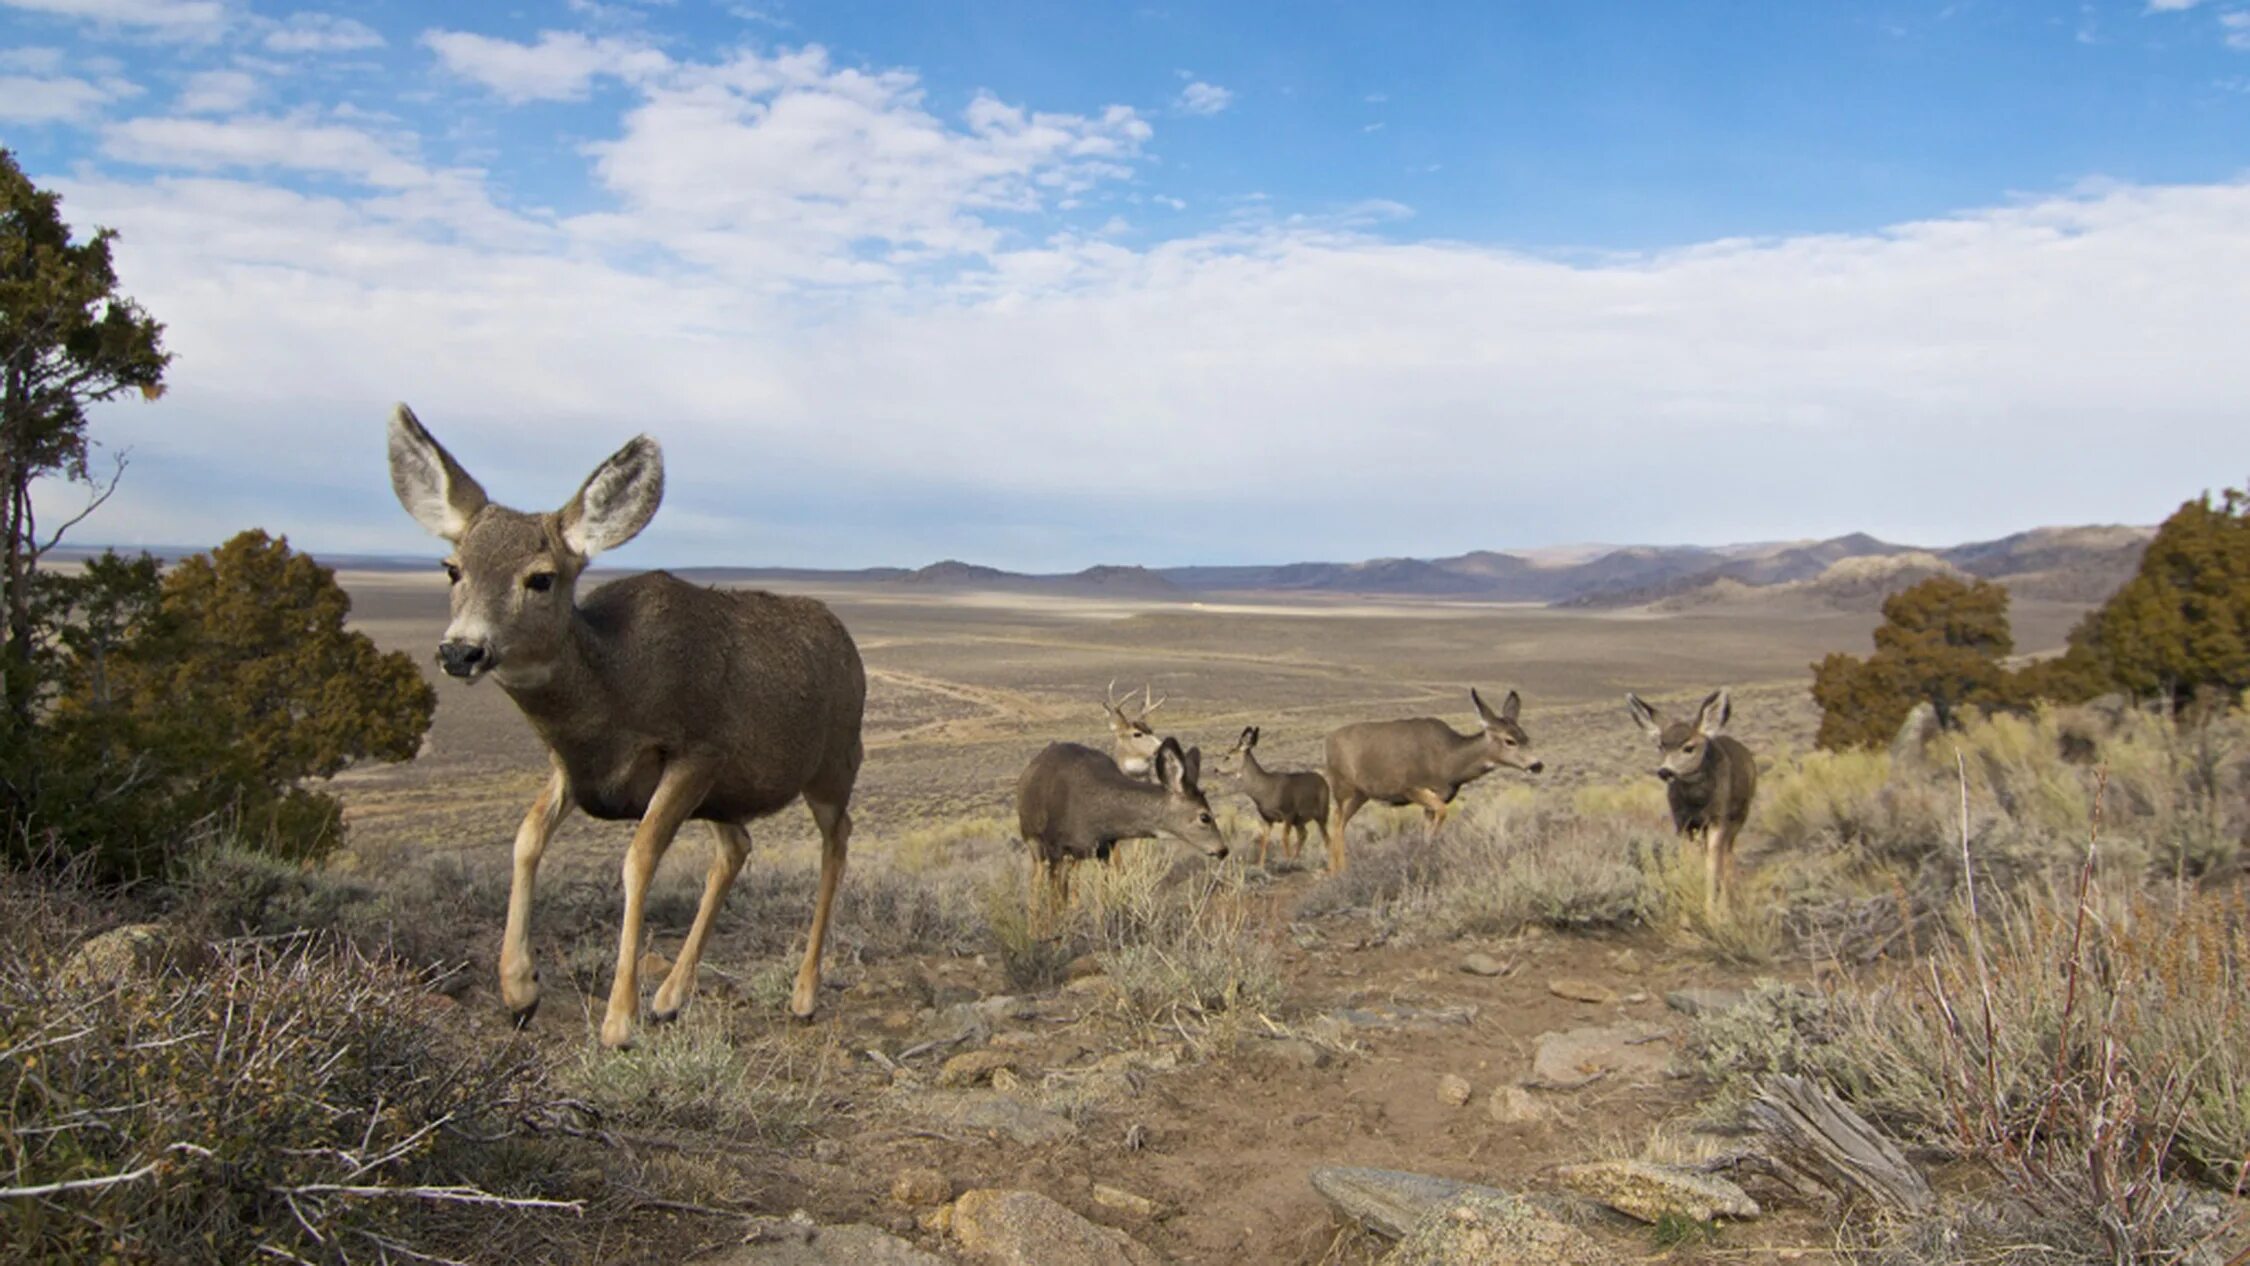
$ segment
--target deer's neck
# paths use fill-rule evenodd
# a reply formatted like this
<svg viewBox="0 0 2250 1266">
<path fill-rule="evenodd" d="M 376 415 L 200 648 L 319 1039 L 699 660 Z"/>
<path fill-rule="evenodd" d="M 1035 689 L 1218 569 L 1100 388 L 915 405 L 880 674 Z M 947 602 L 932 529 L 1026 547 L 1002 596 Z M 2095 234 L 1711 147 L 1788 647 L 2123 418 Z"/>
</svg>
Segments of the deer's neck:
<svg viewBox="0 0 2250 1266">
<path fill-rule="evenodd" d="M 612 714 L 606 703 L 609 692 L 602 668 L 605 660 L 597 633 L 575 609 L 554 653 L 511 674 L 505 666 L 495 677 L 550 747 L 566 756 L 570 749 L 607 733 Z"/>
<path fill-rule="evenodd" d="M 1464 735 L 1455 732 L 1447 747 L 1446 762 L 1448 777 L 1457 785 L 1471 781 L 1490 771 L 1495 765 L 1490 756 L 1484 734 L 1480 732 Z"/>
<path fill-rule="evenodd" d="M 1245 749 L 1242 759 L 1241 778 L 1245 788 L 1258 792 L 1269 791 L 1278 780 L 1277 776 L 1265 769 L 1255 756 L 1253 751 Z"/>
</svg>

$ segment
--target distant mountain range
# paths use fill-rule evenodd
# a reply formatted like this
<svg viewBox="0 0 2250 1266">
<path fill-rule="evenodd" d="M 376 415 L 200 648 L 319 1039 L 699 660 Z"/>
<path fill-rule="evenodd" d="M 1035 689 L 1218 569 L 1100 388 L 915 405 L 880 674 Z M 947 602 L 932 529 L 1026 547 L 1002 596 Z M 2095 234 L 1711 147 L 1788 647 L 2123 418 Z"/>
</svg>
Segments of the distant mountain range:
<svg viewBox="0 0 2250 1266">
<path fill-rule="evenodd" d="M 871 582 L 930 589 L 1184 598 L 1210 594 L 1290 593 L 1535 603 L 1585 608 L 1690 607 L 1740 596 L 1788 594 L 1838 608 L 1872 607 L 1890 592 L 1934 574 L 1999 580 L 2020 597 L 2091 603 L 2105 597 L 2132 574 L 2154 529 L 2125 526 L 2041 528 L 1998 539 L 1933 550 L 1892 543 L 1859 533 L 1824 540 L 1718 547 L 1680 546 L 1561 550 L 1532 555 L 1480 550 L 1451 557 L 1156 568 L 1107 564 L 1069 573 L 1027 574 L 949 559 L 913 570 L 882 568 L 845 572 L 749 569 L 695 569 L 711 579 Z"/>
<path fill-rule="evenodd" d="M 683 568 L 681 574 L 716 581 L 880 584 L 908 589 L 1187 599 L 1206 594 L 1288 593 L 1533 603 L 1585 608 L 1653 607 L 1683 609 L 1745 597 L 1786 597 L 1846 609 L 1872 608 L 1888 593 L 1929 576 L 1943 574 L 1999 580 L 2019 597 L 2090 603 L 2104 598 L 2132 574 L 2154 529 L 2128 526 L 2045 527 L 1994 540 L 1933 549 L 1890 543 L 1859 533 L 1829 539 L 1715 547 L 1687 546 L 1570 547 L 1521 553 L 1478 551 L 1449 557 L 1160 568 L 1106 564 L 1071 573 L 1029 574 L 950 559 L 914 569 Z M 322 560 L 334 566 L 384 569 L 432 567 L 429 559 L 328 555 Z"/>
</svg>

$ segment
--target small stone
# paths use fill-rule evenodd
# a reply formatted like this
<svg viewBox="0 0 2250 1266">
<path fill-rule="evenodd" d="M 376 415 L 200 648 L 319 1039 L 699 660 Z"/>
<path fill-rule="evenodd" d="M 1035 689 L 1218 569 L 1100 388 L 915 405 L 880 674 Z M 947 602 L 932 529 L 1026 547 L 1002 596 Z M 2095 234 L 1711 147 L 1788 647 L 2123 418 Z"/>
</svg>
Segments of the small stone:
<svg viewBox="0 0 2250 1266">
<path fill-rule="evenodd" d="M 1666 1003 L 1673 1010 L 1692 1016 L 1700 1016 L 1722 1014 L 1742 1005 L 1747 997 L 1742 990 L 1704 987 L 1690 987 L 1669 992 L 1665 996 Z"/>
<path fill-rule="evenodd" d="M 989 1090 L 964 1090 L 893 1091 L 885 1100 L 905 1116 L 953 1132 L 967 1131 L 1002 1137 L 1021 1145 L 1034 1146 L 1062 1141 L 1076 1135 L 1076 1127 L 1067 1119 L 1016 1098 Z"/>
<path fill-rule="evenodd" d="M 124 925 L 99 934 L 79 944 L 64 962 L 58 973 L 61 981 L 72 989 L 82 990 L 112 987 L 135 975 L 152 974 L 180 955 L 172 930 L 160 923 Z"/>
<path fill-rule="evenodd" d="M 1594 1266 L 1617 1260 L 1582 1231 L 1552 1217 L 1521 1198 L 1500 1193 L 1471 1192 L 1437 1209 L 1413 1226 L 1393 1251 L 1380 1261 L 1383 1266 Z"/>
<path fill-rule="evenodd" d="M 1090 975 L 1073 978 L 1065 982 L 1063 988 L 1066 993 L 1081 995 L 1095 994 L 1105 992 L 1112 988 L 1112 982 L 1105 975 Z"/>
<path fill-rule="evenodd" d="M 1531 1084 L 1557 1089 L 1575 1089 L 1612 1074 L 1635 1079 L 1653 1079 L 1661 1075 L 1672 1061 L 1669 1032 L 1661 1027 L 1636 1021 L 1607 1026 L 1582 1028 L 1542 1034 L 1535 1043 Z"/>
<path fill-rule="evenodd" d="M 1123 1189 L 1096 1183 L 1092 1189 L 1093 1200 L 1100 1205 L 1141 1218 L 1154 1218 L 1159 1211 L 1159 1205 L 1154 1201 Z"/>
<path fill-rule="evenodd" d="M 1162 1260 L 1152 1251 L 1121 1231 L 1096 1224 L 1049 1198 L 1034 1192 L 981 1189 L 965 1193 L 953 1206 L 952 1232 L 963 1250 L 996 1266 L 1112 1266 L 1121 1262 L 1129 1266 L 1156 1266 Z"/>
<path fill-rule="evenodd" d="M 1631 1160 L 1564 1166 L 1555 1171 L 1556 1181 L 1566 1188 L 1651 1225 L 1672 1216 L 1706 1224 L 1718 1218 L 1753 1219 L 1762 1215 L 1759 1206 L 1741 1188 L 1723 1178 Z"/>
<path fill-rule="evenodd" d="M 1502 1124 L 1522 1124 L 1548 1121 L 1557 1117 L 1555 1111 L 1522 1087 L 1513 1085 L 1495 1087 L 1487 1101 L 1487 1113 L 1494 1122 Z"/>
<path fill-rule="evenodd" d="M 1651 999 L 1650 995 L 1644 991 L 1635 990 L 1624 995 L 1621 1000 L 1624 1004 L 1633 1005 L 1642 1005 L 1648 1003 Z"/>
<path fill-rule="evenodd" d="M 1034 1030 L 1009 1030 L 994 1035 L 987 1045 L 996 1050 L 1022 1050 L 1039 1045 L 1043 1040 L 1043 1035 Z"/>
<path fill-rule="evenodd" d="M 1482 977 L 1499 977 L 1508 974 L 1514 967 L 1514 963 L 1501 960 L 1483 952 L 1473 952 L 1466 955 L 1459 965 L 1459 970 L 1465 973 Z"/>
<path fill-rule="evenodd" d="M 1281 1038 L 1264 1042 L 1254 1049 L 1266 1057 L 1292 1066 L 1309 1070 L 1325 1067 L 1329 1060 L 1328 1052 L 1323 1048 L 1302 1038 Z"/>
<path fill-rule="evenodd" d="M 1607 1005 L 1618 1000 L 1614 990 L 1595 982 L 1574 978 L 1558 978 L 1549 982 L 1549 992 L 1561 998 L 1598 1005 Z"/>
<path fill-rule="evenodd" d="M 940 1088 L 963 1088 L 975 1086 L 990 1079 L 997 1071 L 1014 1068 L 1014 1057 L 1005 1050 L 984 1048 L 966 1051 L 948 1058 L 941 1067 L 934 1082 Z"/>
<path fill-rule="evenodd" d="M 1004 1066 L 993 1069 L 990 1076 L 990 1084 L 997 1093 L 1012 1095 L 1018 1093 L 1023 1087 L 1023 1080 L 1012 1067 Z"/>
<path fill-rule="evenodd" d="M 1467 1080 L 1455 1074 L 1447 1073 L 1439 1078 L 1436 1090 L 1437 1096 L 1440 1102 L 1453 1107 L 1463 1107 L 1473 1098 L 1473 1088 Z"/>
<path fill-rule="evenodd" d="M 1626 947 L 1611 955 L 1609 961 L 1613 970 L 1625 975 L 1640 975 L 1644 970 L 1644 963 L 1637 950 L 1632 947 Z"/>
<path fill-rule="evenodd" d="M 891 1197 L 898 1204 L 910 1207 L 943 1206 L 951 1199 L 951 1181 L 939 1170 L 928 1167 L 911 1167 L 898 1171 L 891 1188 Z"/>
<path fill-rule="evenodd" d="M 1065 978 L 1072 981 L 1106 975 L 1106 967 L 1100 954 L 1088 953 L 1073 959 L 1068 965 L 1065 972 Z"/>
<path fill-rule="evenodd" d="M 1037 1015 L 1037 1006 L 1034 1000 L 1023 996 L 1007 995 L 996 995 L 984 999 L 974 1004 L 974 1010 L 989 1021 L 1018 1021 L 1035 1019 Z"/>
<path fill-rule="evenodd" d="M 662 954 L 652 951 L 643 953 L 637 964 L 637 972 L 642 980 L 661 980 L 669 974 L 673 966 L 673 962 Z"/>
</svg>

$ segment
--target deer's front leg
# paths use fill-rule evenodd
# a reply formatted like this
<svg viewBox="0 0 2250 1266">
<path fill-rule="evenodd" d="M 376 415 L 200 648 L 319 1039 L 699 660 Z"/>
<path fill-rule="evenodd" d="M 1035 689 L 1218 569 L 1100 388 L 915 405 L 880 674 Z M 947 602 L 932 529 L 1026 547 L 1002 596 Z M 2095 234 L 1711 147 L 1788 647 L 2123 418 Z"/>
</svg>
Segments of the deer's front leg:
<svg viewBox="0 0 2250 1266">
<path fill-rule="evenodd" d="M 520 824 L 514 843 L 512 880 L 499 966 L 501 996 L 519 1028 L 529 1022 L 538 1007 L 540 994 L 539 977 L 527 939 L 536 874 L 546 846 L 571 805 L 566 776 L 558 766 Z"/>
<path fill-rule="evenodd" d="M 709 790 L 711 779 L 705 770 L 680 762 L 667 766 L 631 841 L 623 866 L 625 905 L 616 970 L 601 1033 L 602 1044 L 613 1049 L 630 1044 L 638 1016 L 637 965 L 643 946 L 643 916 L 646 891 L 661 857 L 681 826 Z"/>
</svg>

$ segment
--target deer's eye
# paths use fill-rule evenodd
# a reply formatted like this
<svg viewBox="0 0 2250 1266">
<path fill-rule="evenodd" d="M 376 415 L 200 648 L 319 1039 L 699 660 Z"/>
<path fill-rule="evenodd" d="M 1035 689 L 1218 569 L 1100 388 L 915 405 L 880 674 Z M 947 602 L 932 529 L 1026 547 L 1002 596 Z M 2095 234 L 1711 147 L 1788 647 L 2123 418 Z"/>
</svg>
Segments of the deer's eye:
<svg viewBox="0 0 2250 1266">
<path fill-rule="evenodd" d="M 1210 813 L 1206 812 L 1198 815 L 1198 822 L 1202 825 L 1213 825 L 1214 819 Z"/>
<path fill-rule="evenodd" d="M 529 574 L 524 578 L 524 585 L 529 591 L 537 593 L 545 593 L 552 589 L 555 579 L 555 573 L 542 571 Z"/>
<path fill-rule="evenodd" d="M 458 584 L 462 578 L 462 570 L 458 564 L 448 562 L 443 565 L 443 569 L 448 578 L 449 584 Z"/>
</svg>

